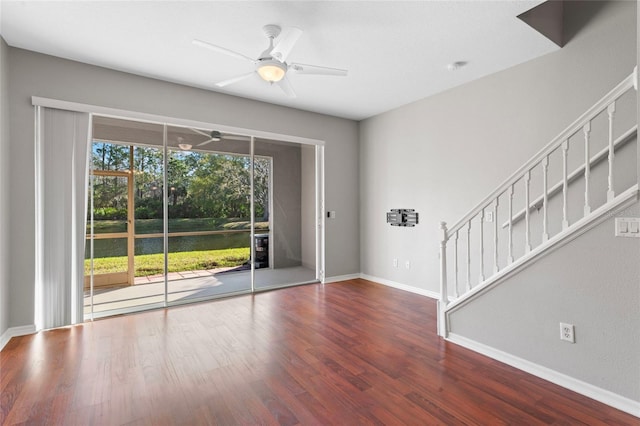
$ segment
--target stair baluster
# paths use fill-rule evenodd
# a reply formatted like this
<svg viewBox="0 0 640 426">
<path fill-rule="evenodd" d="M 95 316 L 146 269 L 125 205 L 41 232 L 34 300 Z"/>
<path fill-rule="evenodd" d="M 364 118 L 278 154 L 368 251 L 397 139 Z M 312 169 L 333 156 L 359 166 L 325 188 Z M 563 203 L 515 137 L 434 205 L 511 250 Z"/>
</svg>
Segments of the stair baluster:
<svg viewBox="0 0 640 426">
<path fill-rule="evenodd" d="M 494 262 L 493 273 L 495 274 L 499 272 L 498 253 L 498 211 L 499 199 L 500 198 L 496 197 L 494 207 L 493 219 L 494 223 L 494 233 L 493 237 L 494 251 Z"/>
<path fill-rule="evenodd" d="M 460 232 L 456 231 L 454 237 L 454 255 L 453 259 L 454 279 L 454 296 L 456 299 L 459 297 L 458 282 L 458 273 L 459 269 L 458 264 L 458 243 L 459 233 Z"/>
<path fill-rule="evenodd" d="M 549 158 L 547 154 L 542 161 L 543 185 L 543 225 L 542 242 L 546 242 L 549 238 L 548 227 L 548 172 Z"/>
<path fill-rule="evenodd" d="M 513 248 L 513 205 L 514 187 L 512 183 L 509 188 L 509 195 L 508 193 L 509 198 L 508 213 L 509 217 L 508 220 L 508 264 L 514 263 Z"/>
<path fill-rule="evenodd" d="M 524 179 L 525 191 L 525 253 L 529 253 L 531 251 L 530 230 L 530 178 L 531 174 L 530 170 L 525 173 Z"/>
<path fill-rule="evenodd" d="M 590 200 L 590 165 L 591 161 L 590 155 L 589 142 L 591 127 L 591 122 L 589 121 L 583 126 L 584 140 L 585 164 L 584 178 L 585 182 L 585 202 L 583 215 L 586 216 L 591 213 Z"/>
<path fill-rule="evenodd" d="M 483 208 L 479 214 L 479 256 L 480 264 L 479 283 L 482 283 L 484 280 L 484 224 L 485 212 Z"/>
<path fill-rule="evenodd" d="M 468 222 L 467 233 L 467 242 L 466 246 L 467 250 L 466 263 L 467 261 L 466 270 L 466 291 L 470 291 L 472 287 L 471 284 L 471 248 L 470 250 L 471 244 L 471 218 Z"/>
<path fill-rule="evenodd" d="M 616 105 L 615 100 L 607 107 L 608 119 L 608 127 L 609 131 L 608 135 L 609 141 L 608 148 L 609 146 L 608 159 L 609 164 L 608 185 L 607 200 L 608 202 L 612 201 L 615 197 L 614 184 L 614 162 L 615 150 L 613 134 L 613 129 L 614 127 L 613 122 Z"/>
<path fill-rule="evenodd" d="M 563 198 L 563 205 L 562 210 L 563 214 L 562 223 L 562 229 L 565 230 L 569 227 L 568 214 L 568 172 L 567 168 L 568 152 L 569 147 L 568 140 L 565 140 L 562 145 L 562 153 L 563 175 L 563 184 L 562 188 Z"/>
</svg>

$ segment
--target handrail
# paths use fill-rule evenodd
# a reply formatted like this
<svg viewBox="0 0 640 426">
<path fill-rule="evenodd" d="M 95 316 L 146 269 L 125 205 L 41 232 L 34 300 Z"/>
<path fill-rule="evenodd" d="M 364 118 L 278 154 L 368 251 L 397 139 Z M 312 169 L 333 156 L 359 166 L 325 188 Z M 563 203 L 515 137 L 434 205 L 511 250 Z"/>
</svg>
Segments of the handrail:
<svg viewBox="0 0 640 426">
<path fill-rule="evenodd" d="M 559 147 L 574 134 L 578 132 L 586 123 L 590 121 L 609 106 L 608 105 L 615 101 L 631 88 L 635 87 L 636 71 L 634 72 L 621 81 L 617 86 L 604 96 L 557 136 L 553 139 L 527 162 L 513 173 L 500 185 L 457 222 L 447 230 L 447 238 L 463 227 L 470 220 L 474 218 L 477 214 L 522 177 L 528 171 Z"/>
</svg>

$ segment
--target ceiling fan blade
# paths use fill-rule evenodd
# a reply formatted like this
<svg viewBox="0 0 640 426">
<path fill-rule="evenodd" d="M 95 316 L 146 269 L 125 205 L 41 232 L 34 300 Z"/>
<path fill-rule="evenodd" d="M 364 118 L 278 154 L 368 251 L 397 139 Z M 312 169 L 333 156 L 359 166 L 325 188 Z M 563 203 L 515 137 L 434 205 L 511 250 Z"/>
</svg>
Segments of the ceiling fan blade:
<svg viewBox="0 0 640 426">
<path fill-rule="evenodd" d="M 347 76 L 348 71 L 347 70 L 318 66 L 305 64 L 293 63 L 288 67 L 298 74 L 317 75 L 345 76 Z"/>
<path fill-rule="evenodd" d="M 214 141 L 214 139 L 210 139 L 208 140 L 196 145 L 198 147 L 208 144 L 213 141 Z"/>
<path fill-rule="evenodd" d="M 247 56 L 237 52 L 215 45 L 198 39 L 195 39 L 191 41 L 195 45 L 201 47 L 220 53 L 237 58 L 238 59 L 242 59 L 247 60 L 255 64 L 255 60 Z"/>
<path fill-rule="evenodd" d="M 220 82 L 216 83 L 216 86 L 220 87 L 224 87 L 231 84 L 239 82 L 252 76 L 255 72 L 256 71 L 251 71 L 251 72 Z"/>
<path fill-rule="evenodd" d="M 249 137 L 237 135 L 225 135 L 221 138 L 225 140 L 230 140 L 247 141 Z"/>
<path fill-rule="evenodd" d="M 272 50 L 270 54 L 276 59 L 284 63 L 290 53 L 303 32 L 302 30 L 296 27 L 290 27 L 280 38 L 277 44 Z"/>
<path fill-rule="evenodd" d="M 287 96 L 291 98 L 296 98 L 296 94 L 290 82 L 286 76 L 283 79 L 276 83 L 282 90 L 285 94 Z"/>
<path fill-rule="evenodd" d="M 196 133 L 209 138 L 210 137 L 211 137 L 210 133 L 208 133 L 204 131 L 193 128 L 191 128 L 189 129 Z"/>
</svg>

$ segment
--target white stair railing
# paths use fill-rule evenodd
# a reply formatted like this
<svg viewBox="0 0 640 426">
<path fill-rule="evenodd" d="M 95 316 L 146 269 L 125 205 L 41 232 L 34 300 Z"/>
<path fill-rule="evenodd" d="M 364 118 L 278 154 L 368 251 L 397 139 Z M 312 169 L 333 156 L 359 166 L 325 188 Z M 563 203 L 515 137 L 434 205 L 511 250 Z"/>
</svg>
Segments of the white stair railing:
<svg viewBox="0 0 640 426">
<path fill-rule="evenodd" d="M 639 192 L 637 178 L 630 187 L 616 195 L 614 182 L 616 150 L 632 140 L 637 140 L 636 95 L 633 91 L 633 119 L 625 132 L 620 132 L 616 125 L 616 103 L 634 87 L 637 93 L 637 69 L 569 126 L 454 225 L 448 228 L 445 222 L 441 222 L 440 263 L 440 288 L 438 333 L 445 338 L 448 332 L 447 312 L 459 305 L 572 233 L 575 228 L 585 226 L 590 217 L 600 216 Z M 608 162 L 606 181 L 606 201 L 595 210 L 593 203 L 593 169 L 606 158 Z M 571 223 L 569 212 L 569 186 L 576 180 L 584 180 L 584 203 L 581 209 L 581 217 Z M 590 146 L 593 142 L 592 125 L 597 117 L 606 118 L 606 147 L 591 157 Z M 550 157 L 559 150 L 561 157 L 561 180 L 549 188 Z M 570 150 L 573 143 L 585 151 L 580 166 L 572 172 L 568 171 Z M 538 244 L 534 245 L 532 237 L 532 212 L 542 211 Z M 541 185 L 541 196 L 531 199 L 532 172 L 536 169 L 541 175 L 536 183 Z M 514 214 L 514 197 L 517 185 L 523 188 L 524 207 Z M 552 221 L 549 203 L 561 193 L 559 216 Z M 490 228 L 490 251 L 485 245 L 485 222 L 493 222 Z M 501 204 L 505 207 L 506 220 L 502 226 L 498 227 L 498 215 Z M 552 237 L 549 225 L 558 225 L 560 230 Z M 478 271 L 478 281 L 472 280 L 472 268 Z M 453 259 L 450 266 L 447 262 L 448 251 Z M 471 228 L 477 228 L 474 243 Z M 501 238 L 501 227 L 507 233 Z M 515 247 L 516 237 L 521 247 Z M 488 274 L 487 264 L 492 265 Z M 461 245 L 464 255 L 460 257 Z M 502 250 L 504 258 L 499 257 Z"/>
</svg>

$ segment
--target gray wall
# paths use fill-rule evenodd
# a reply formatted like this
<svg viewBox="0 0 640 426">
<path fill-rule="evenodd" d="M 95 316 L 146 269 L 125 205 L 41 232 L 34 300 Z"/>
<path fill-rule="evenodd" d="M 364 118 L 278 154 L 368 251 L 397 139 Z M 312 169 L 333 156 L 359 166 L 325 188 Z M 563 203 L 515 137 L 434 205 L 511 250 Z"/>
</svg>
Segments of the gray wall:
<svg viewBox="0 0 640 426">
<path fill-rule="evenodd" d="M 360 201 L 361 269 L 363 273 L 429 291 L 438 292 L 438 223 L 443 220 L 453 224 L 478 203 L 514 171 L 633 70 L 636 63 L 636 2 L 566 2 L 565 7 L 565 29 L 571 37 L 563 49 L 531 61 L 417 102 L 363 121 L 360 125 Z M 415 208 L 420 214 L 420 224 L 414 228 L 391 227 L 385 223 L 385 212 L 393 208 Z M 400 268 L 393 268 L 393 258 L 399 258 Z M 403 267 L 406 260 L 411 261 L 411 270 Z"/>
<path fill-rule="evenodd" d="M 0 194 L 8 194 L 9 188 L 10 143 L 8 125 L 9 125 L 8 106 L 8 91 L 7 58 L 8 47 L 3 39 L 0 36 L 0 154 Z M 9 295 L 10 291 L 9 284 L 9 240 L 8 236 L 11 228 L 9 224 L 9 202 L 10 198 L 6 197 L 0 204 L 0 336 L 6 331 L 9 326 Z"/>
<path fill-rule="evenodd" d="M 493 288 L 486 294 L 450 315 L 451 329 L 455 333 L 634 400 L 640 401 L 640 308 L 640 239 L 614 237 L 614 217 L 609 217 L 606 221 L 542 259 L 504 283 Z M 576 344 L 559 340 L 559 322 L 569 323 L 575 326 Z M 616 214 L 623 217 L 640 217 L 640 207 L 636 204 Z"/>
<path fill-rule="evenodd" d="M 341 212 L 339 218 L 326 225 L 326 273 L 329 277 L 359 272 L 358 195 L 358 126 L 353 121 L 281 107 L 151 79 L 61 59 L 10 47 L 9 52 L 11 141 L 11 187 L 7 197 L 12 200 L 10 211 L 11 234 L 9 242 L 12 250 L 9 258 L 12 287 L 10 319 L 10 326 L 33 324 L 34 284 L 34 228 L 33 110 L 30 96 L 38 96 L 187 119 L 289 135 L 326 140 L 325 161 L 327 173 L 325 198 L 326 205 Z"/>
</svg>

